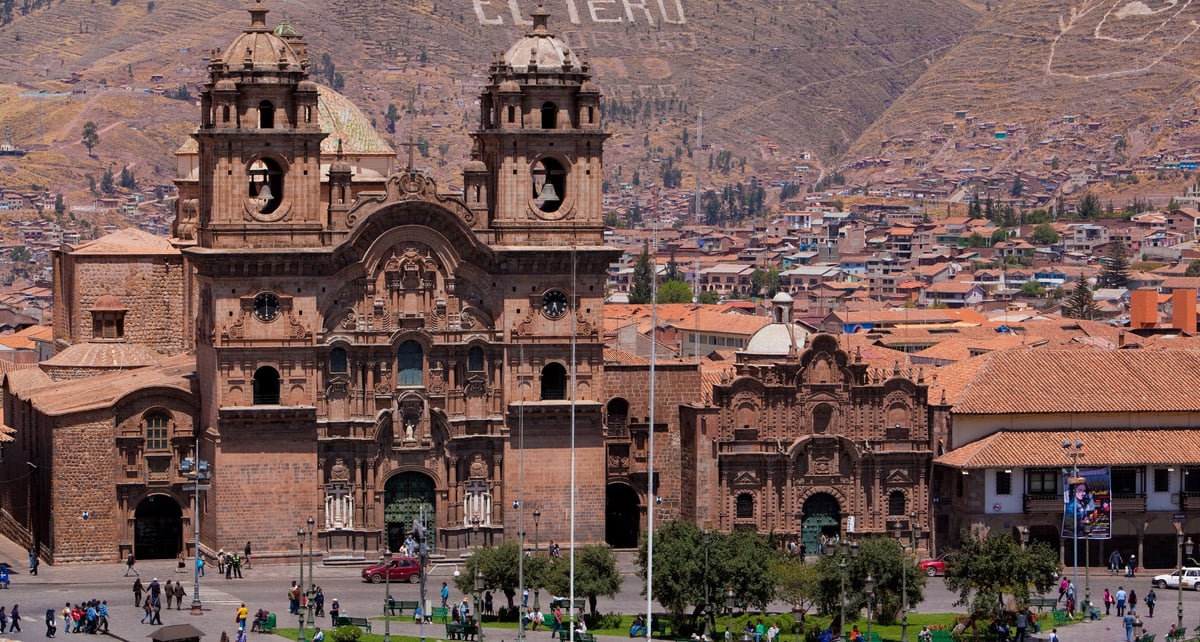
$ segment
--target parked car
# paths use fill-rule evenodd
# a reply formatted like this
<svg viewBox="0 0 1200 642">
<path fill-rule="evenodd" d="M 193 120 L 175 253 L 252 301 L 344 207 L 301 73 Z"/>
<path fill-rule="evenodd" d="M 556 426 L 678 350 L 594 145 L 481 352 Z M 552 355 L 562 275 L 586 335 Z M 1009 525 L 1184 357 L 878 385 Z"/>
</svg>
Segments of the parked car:
<svg viewBox="0 0 1200 642">
<path fill-rule="evenodd" d="M 418 559 L 414 557 L 398 557 L 392 559 L 386 569 L 387 579 L 392 582 L 405 582 L 418 583 L 420 579 L 420 568 Z M 363 568 L 361 574 L 363 579 L 375 583 L 382 583 L 385 579 L 385 567 L 382 563 Z"/>
<path fill-rule="evenodd" d="M 932 559 L 925 559 L 918 561 L 917 565 L 919 570 L 930 577 L 940 575 L 944 575 L 947 563 L 952 554 L 946 553 Z"/>
<path fill-rule="evenodd" d="M 1164 574 L 1155 576 L 1152 582 L 1154 586 L 1161 589 L 1170 588 L 1178 589 L 1180 585 L 1180 570 L 1176 570 L 1168 574 Z M 1200 567 L 1185 567 L 1182 569 L 1183 575 L 1183 588 L 1200 591 Z"/>
</svg>

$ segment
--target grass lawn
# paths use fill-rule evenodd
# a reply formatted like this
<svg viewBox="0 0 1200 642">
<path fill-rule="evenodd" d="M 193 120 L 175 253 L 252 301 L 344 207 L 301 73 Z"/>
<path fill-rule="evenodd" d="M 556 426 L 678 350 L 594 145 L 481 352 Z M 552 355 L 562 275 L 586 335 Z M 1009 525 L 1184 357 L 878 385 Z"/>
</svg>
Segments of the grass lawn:
<svg viewBox="0 0 1200 642">
<path fill-rule="evenodd" d="M 910 613 L 908 620 L 908 635 L 910 642 L 917 642 L 917 634 L 923 625 L 929 625 L 931 629 L 952 629 L 960 614 L 950 613 Z M 778 642 L 802 642 L 803 638 L 793 633 L 790 627 L 782 624 L 792 622 L 791 614 L 767 614 L 762 616 L 765 622 L 776 621 L 782 625 Z M 902 636 L 900 623 L 884 626 L 873 621 L 870 629 L 887 642 L 898 642 Z M 629 627 L 635 616 L 625 614 L 621 619 L 621 628 L 589 630 L 590 634 L 603 636 L 628 637 Z M 358 642 L 383 642 L 383 616 L 371 617 L 373 633 L 363 632 Z M 747 621 L 756 622 L 759 616 L 755 614 L 744 614 L 733 618 L 731 629 L 734 633 L 734 640 L 740 640 L 740 634 Z M 827 628 L 837 617 L 810 616 L 805 617 L 805 630 Z M 439 621 L 427 624 L 427 640 L 444 640 L 445 625 Z M 486 634 L 491 631 L 516 631 L 516 622 L 499 622 L 487 621 L 484 628 Z M 1039 617 L 1044 633 L 1055 627 L 1062 628 L 1078 621 L 1055 626 L 1047 611 L 1044 618 Z M 846 622 L 847 631 L 856 625 L 865 633 L 867 629 L 866 618 L 848 618 Z M 291 640 L 296 640 L 298 629 L 276 628 L 275 635 Z M 731 621 L 727 618 L 717 618 L 716 642 L 722 642 L 724 629 Z M 420 637 L 392 634 L 391 640 L 402 642 L 420 642 Z M 412 617 L 394 616 L 391 620 L 398 623 L 411 623 Z M 332 629 L 325 629 L 326 642 L 333 642 Z M 981 620 L 978 625 L 981 637 L 988 623 Z M 311 630 L 306 629 L 306 638 L 311 640 Z M 540 633 L 547 631 L 544 626 Z"/>
</svg>

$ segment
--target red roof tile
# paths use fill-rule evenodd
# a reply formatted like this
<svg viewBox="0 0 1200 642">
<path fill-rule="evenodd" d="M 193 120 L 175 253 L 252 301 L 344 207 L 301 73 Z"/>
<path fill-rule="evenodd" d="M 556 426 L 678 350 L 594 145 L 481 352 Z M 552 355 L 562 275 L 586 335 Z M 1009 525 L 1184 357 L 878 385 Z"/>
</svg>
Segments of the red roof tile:
<svg viewBox="0 0 1200 642">
<path fill-rule="evenodd" d="M 1085 444 L 1081 464 L 1119 466 L 1169 465 L 1200 460 L 1200 440 L 1195 439 L 1195 431 L 1190 429 L 1142 429 L 1136 430 L 1059 431 L 1000 431 L 942 455 L 934 461 L 939 464 L 968 469 L 1011 467 L 1061 467 L 1069 462 L 1062 452 L 1061 444 L 1064 440 L 1081 441 Z"/>
</svg>

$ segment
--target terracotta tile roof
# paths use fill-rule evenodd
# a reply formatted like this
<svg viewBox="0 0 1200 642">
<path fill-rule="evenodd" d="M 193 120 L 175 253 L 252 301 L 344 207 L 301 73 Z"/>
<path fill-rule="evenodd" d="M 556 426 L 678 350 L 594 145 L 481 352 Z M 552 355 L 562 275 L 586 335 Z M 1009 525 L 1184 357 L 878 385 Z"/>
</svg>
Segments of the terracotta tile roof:
<svg viewBox="0 0 1200 642">
<path fill-rule="evenodd" d="M 114 373 L 61 382 L 27 391 L 23 396 L 31 400 L 35 408 L 46 415 L 57 416 L 109 407 L 128 394 L 153 388 L 173 388 L 192 395 L 196 392 L 193 385 L 196 371 L 195 358 L 190 355 L 180 355 L 167 360 L 160 367 L 146 367 Z M 40 370 L 30 369 L 12 372 L 7 375 L 11 379 L 17 375 Z"/>
<path fill-rule="evenodd" d="M 84 242 L 74 246 L 72 253 L 79 255 L 145 255 L 149 254 L 162 255 L 177 255 L 181 252 L 171 245 L 168 239 L 150 234 L 134 228 L 127 228 L 94 240 Z"/>
<path fill-rule="evenodd" d="M 623 365 L 648 365 L 650 360 L 632 353 L 614 348 L 605 347 L 603 353 L 605 363 L 613 363 Z"/>
<path fill-rule="evenodd" d="M 1195 439 L 1195 429 L 1141 429 L 1135 430 L 1058 431 L 999 431 L 949 452 L 935 459 L 937 464 L 967 469 L 1010 467 L 1062 467 L 1069 462 L 1062 452 L 1061 443 L 1065 440 L 1081 440 L 1085 445 L 1081 462 L 1090 465 L 1132 466 L 1169 465 L 1200 460 L 1200 440 Z"/>
<path fill-rule="evenodd" d="M 969 358 L 975 354 L 1021 347 L 1025 341 L 1024 337 L 1019 336 L 1009 333 L 998 333 L 992 332 L 990 337 L 971 337 L 965 336 L 944 339 L 926 349 L 914 353 L 913 357 L 922 357 L 939 361 L 959 361 Z"/>
<path fill-rule="evenodd" d="M 991 353 L 977 358 L 983 361 L 975 375 L 952 400 L 955 414 L 1063 413 L 1070 414 L 1117 412 L 1200 412 L 1200 397 L 1194 393 L 1200 389 L 1200 352 L 1180 350 L 1035 350 L 1018 349 Z"/>
</svg>

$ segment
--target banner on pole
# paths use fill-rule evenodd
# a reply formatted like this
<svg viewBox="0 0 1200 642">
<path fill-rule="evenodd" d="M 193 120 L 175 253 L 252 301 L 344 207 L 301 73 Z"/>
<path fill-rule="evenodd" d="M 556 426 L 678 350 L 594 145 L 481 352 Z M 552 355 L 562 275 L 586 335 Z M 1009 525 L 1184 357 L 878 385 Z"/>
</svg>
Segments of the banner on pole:
<svg viewBox="0 0 1200 642">
<path fill-rule="evenodd" d="M 1108 466 L 1102 468 L 1078 469 L 1078 476 L 1064 475 L 1064 512 L 1061 536 L 1067 538 L 1077 537 L 1083 539 L 1106 540 L 1111 538 L 1111 474 Z"/>
</svg>

